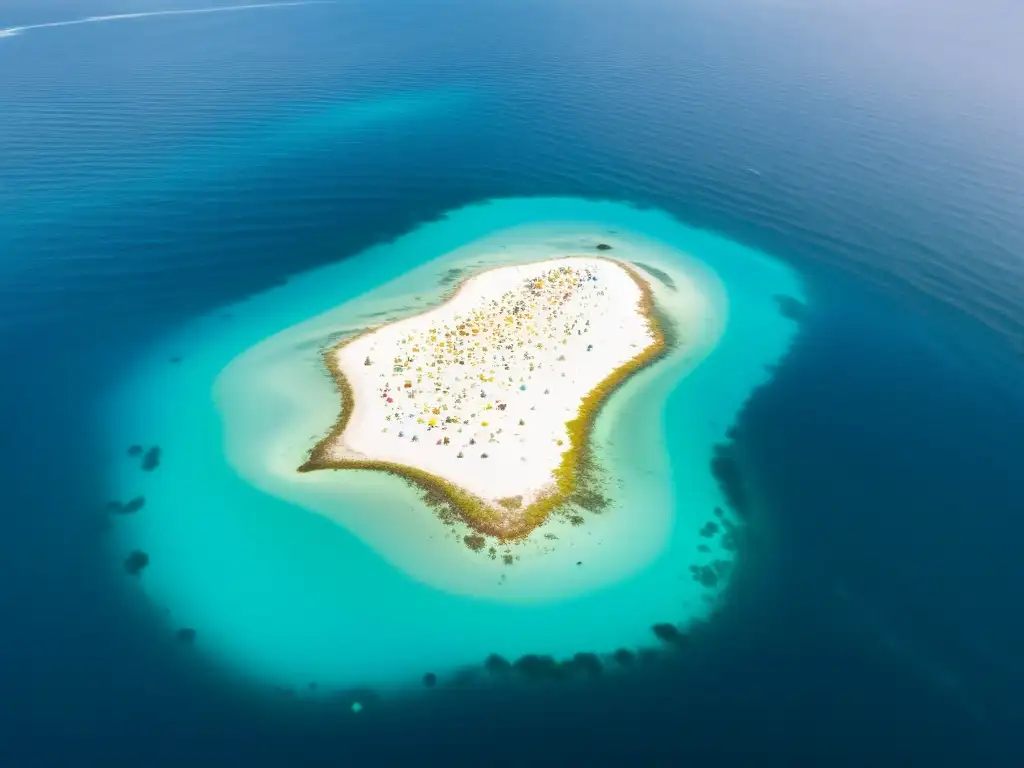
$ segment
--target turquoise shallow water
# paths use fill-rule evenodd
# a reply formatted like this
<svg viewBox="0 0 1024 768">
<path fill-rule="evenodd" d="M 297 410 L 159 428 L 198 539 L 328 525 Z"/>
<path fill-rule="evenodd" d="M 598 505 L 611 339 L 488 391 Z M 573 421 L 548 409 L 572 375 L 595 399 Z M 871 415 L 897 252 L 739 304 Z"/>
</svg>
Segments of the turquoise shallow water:
<svg viewBox="0 0 1024 768">
<path fill-rule="evenodd" d="M 685 226 L 663 213 L 610 202 L 538 198 L 497 200 L 460 209 L 403 236 L 191 322 L 153 348 L 109 399 L 101 418 L 109 438 L 110 496 L 123 500 L 145 495 L 143 511 L 119 519 L 112 553 L 119 562 L 131 549 L 144 549 L 152 559 L 138 582 L 174 626 L 197 629 L 197 646 L 242 675 L 285 686 L 401 688 L 415 683 L 428 670 L 444 677 L 496 653 L 512 659 L 531 652 L 566 657 L 580 651 L 604 652 L 657 645 L 651 626 L 662 621 L 683 625 L 708 616 L 725 585 L 733 552 L 725 549 L 722 534 L 706 538 L 698 532 L 726 503 L 708 465 L 749 394 L 766 380 L 793 340 L 797 325 L 780 312 L 777 296 L 805 299 L 796 273 L 768 256 L 712 234 Z M 294 473 L 309 447 L 327 430 L 338 412 L 338 399 L 319 354 L 338 334 L 427 305 L 447 289 L 439 281 L 449 270 L 584 250 L 601 241 L 615 244 L 614 254 L 689 280 L 708 301 L 706 311 L 683 328 L 683 349 L 615 394 L 597 424 L 598 453 L 615 486 L 612 508 L 576 527 L 557 519 L 509 550 L 518 560 L 509 567 L 461 545 L 463 530 L 446 528 L 424 507 L 416 492 L 394 479 L 371 473 Z M 135 443 L 161 446 L 161 466 L 148 473 L 125 450 Z M 700 584 L 689 569 L 718 561 L 721 577 L 716 585 Z M 652 278 L 660 303 L 681 295 Z M 665 407 L 683 414 L 666 434 Z"/>
</svg>

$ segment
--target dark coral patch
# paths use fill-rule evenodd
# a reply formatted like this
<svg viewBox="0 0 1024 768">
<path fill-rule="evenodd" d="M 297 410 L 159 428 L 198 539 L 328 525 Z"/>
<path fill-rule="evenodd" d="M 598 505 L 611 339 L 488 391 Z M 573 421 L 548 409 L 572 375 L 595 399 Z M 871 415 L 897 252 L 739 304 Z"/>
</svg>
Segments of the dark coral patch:
<svg viewBox="0 0 1024 768">
<path fill-rule="evenodd" d="M 423 676 L 422 681 L 423 685 L 428 688 L 434 688 L 437 683 L 437 677 L 435 673 L 428 672 Z"/>
<path fill-rule="evenodd" d="M 741 514 L 745 514 L 747 507 L 747 499 L 745 490 L 743 486 L 739 464 L 732 452 L 731 445 L 717 445 L 714 450 L 714 456 L 711 462 L 711 470 L 730 505 L 735 511 Z"/>
<path fill-rule="evenodd" d="M 138 496 L 123 504 L 113 502 L 119 505 L 115 508 L 112 508 L 112 511 L 117 514 L 132 514 L 136 513 L 142 509 L 146 503 L 144 496 Z"/>
<path fill-rule="evenodd" d="M 144 454 L 142 462 L 142 469 L 145 471 L 153 471 L 159 466 L 161 457 L 161 450 L 159 446 L 153 446 Z"/>
<path fill-rule="evenodd" d="M 719 576 L 715 569 L 711 566 L 706 565 L 704 566 L 691 566 L 691 571 L 693 574 L 693 579 L 705 587 L 710 588 L 718 585 Z"/>
<path fill-rule="evenodd" d="M 700 530 L 700 536 L 707 538 L 713 537 L 719 530 L 719 525 L 712 521 L 707 521 Z"/>
<path fill-rule="evenodd" d="M 622 666 L 629 666 L 633 664 L 635 660 L 635 654 L 630 650 L 623 648 L 614 652 L 613 659 Z"/>
<path fill-rule="evenodd" d="M 612 246 L 605 243 L 598 243 L 596 249 L 600 251 L 605 251 L 612 250 Z"/>
<path fill-rule="evenodd" d="M 663 642 L 671 644 L 678 644 L 682 638 L 682 634 L 675 625 L 668 623 L 661 623 L 653 625 L 652 630 L 656 637 Z"/>
<path fill-rule="evenodd" d="M 183 644 L 189 645 L 193 644 L 196 638 L 196 631 L 194 628 L 179 628 L 175 634 L 177 641 Z"/>
<path fill-rule="evenodd" d="M 807 306 L 802 302 L 792 297 L 780 294 L 773 296 L 776 302 L 781 315 L 796 322 L 802 322 L 807 319 L 808 311 Z"/>
<path fill-rule="evenodd" d="M 574 655 L 571 662 L 571 667 L 573 671 L 587 676 L 596 676 L 601 674 L 603 670 L 603 665 L 599 658 L 596 654 L 588 652 L 579 652 Z"/>
<path fill-rule="evenodd" d="M 505 675 L 512 671 L 513 665 L 503 657 L 497 654 L 491 654 L 485 661 L 484 665 L 486 670 L 490 673 L 496 675 Z"/>
<path fill-rule="evenodd" d="M 135 550 L 128 555 L 124 562 L 124 568 L 128 574 L 135 576 L 141 573 L 141 571 L 147 567 L 150 561 L 149 555 L 141 550 Z"/>
<path fill-rule="evenodd" d="M 513 665 L 513 668 L 526 679 L 537 681 L 548 681 L 558 679 L 562 676 L 560 666 L 553 657 L 545 655 L 528 654 L 518 659 Z"/>
<path fill-rule="evenodd" d="M 128 456 L 135 458 L 140 456 L 143 454 L 144 450 L 143 446 L 136 444 L 129 447 L 127 451 Z"/>
</svg>

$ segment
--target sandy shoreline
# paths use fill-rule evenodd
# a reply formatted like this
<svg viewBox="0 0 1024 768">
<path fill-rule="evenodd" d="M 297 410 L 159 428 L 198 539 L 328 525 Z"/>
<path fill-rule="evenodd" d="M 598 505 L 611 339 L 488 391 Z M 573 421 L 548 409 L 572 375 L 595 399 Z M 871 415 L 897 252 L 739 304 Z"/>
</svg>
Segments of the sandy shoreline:
<svg viewBox="0 0 1024 768">
<path fill-rule="evenodd" d="M 599 410 L 613 390 L 666 352 L 666 334 L 657 320 L 650 286 L 635 268 L 608 258 L 573 256 L 527 264 L 495 267 L 466 279 L 443 304 L 415 316 L 389 323 L 342 342 L 324 354 L 345 405 L 331 433 L 313 448 L 301 471 L 324 469 L 371 469 L 395 474 L 424 488 L 433 507 L 449 507 L 479 532 L 505 539 L 523 538 L 580 489 L 588 462 L 588 437 Z"/>
</svg>

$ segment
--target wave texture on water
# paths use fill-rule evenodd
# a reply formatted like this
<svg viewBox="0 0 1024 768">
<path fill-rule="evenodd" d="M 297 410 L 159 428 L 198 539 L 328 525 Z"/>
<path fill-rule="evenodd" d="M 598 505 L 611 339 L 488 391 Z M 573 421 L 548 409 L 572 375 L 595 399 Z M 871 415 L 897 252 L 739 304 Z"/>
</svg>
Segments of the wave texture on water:
<svg viewBox="0 0 1024 768">
<path fill-rule="evenodd" d="M 92 16 L 73 20 L 34 24 L 0 29 L 0 37 L 11 37 L 35 30 L 65 27 L 107 22 L 133 20 L 171 16 L 181 16 L 277 8 L 286 8 L 300 6 L 332 4 L 331 0 L 296 0 L 292 2 L 278 2 L 228 6 L 219 6 L 191 9 L 182 9 Z"/>
</svg>

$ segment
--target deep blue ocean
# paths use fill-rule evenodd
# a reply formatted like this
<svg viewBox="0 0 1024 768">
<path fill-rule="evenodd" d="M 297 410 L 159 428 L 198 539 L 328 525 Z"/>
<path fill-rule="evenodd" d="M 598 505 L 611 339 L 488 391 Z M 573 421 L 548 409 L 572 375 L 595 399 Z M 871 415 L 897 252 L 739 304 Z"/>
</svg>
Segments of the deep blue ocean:
<svg viewBox="0 0 1024 768">
<path fill-rule="evenodd" d="M 1024 544 L 1024 99 L 1023 6 L 1006 1 L 702 0 L 343 0 L 337 3 L 36 28 L 0 40 L 0 462 L 0 765 L 26 765 L 737 765 L 1017 765 L 1024 759 Z M 103 430 L 96 407 L 136 356 L 180 324 L 481 199 L 569 195 L 649 206 L 774 255 L 803 275 L 809 296 L 796 344 L 747 404 L 727 446 L 751 536 L 725 607 L 667 667 L 578 686 L 437 690 L 429 700 L 367 709 L 359 718 L 324 703 L 241 683 L 169 637 L 154 608 L 110 563 L 98 455 Z M 0 29 L 129 12 L 202 7 L 196 0 L 0 0 Z"/>
</svg>

